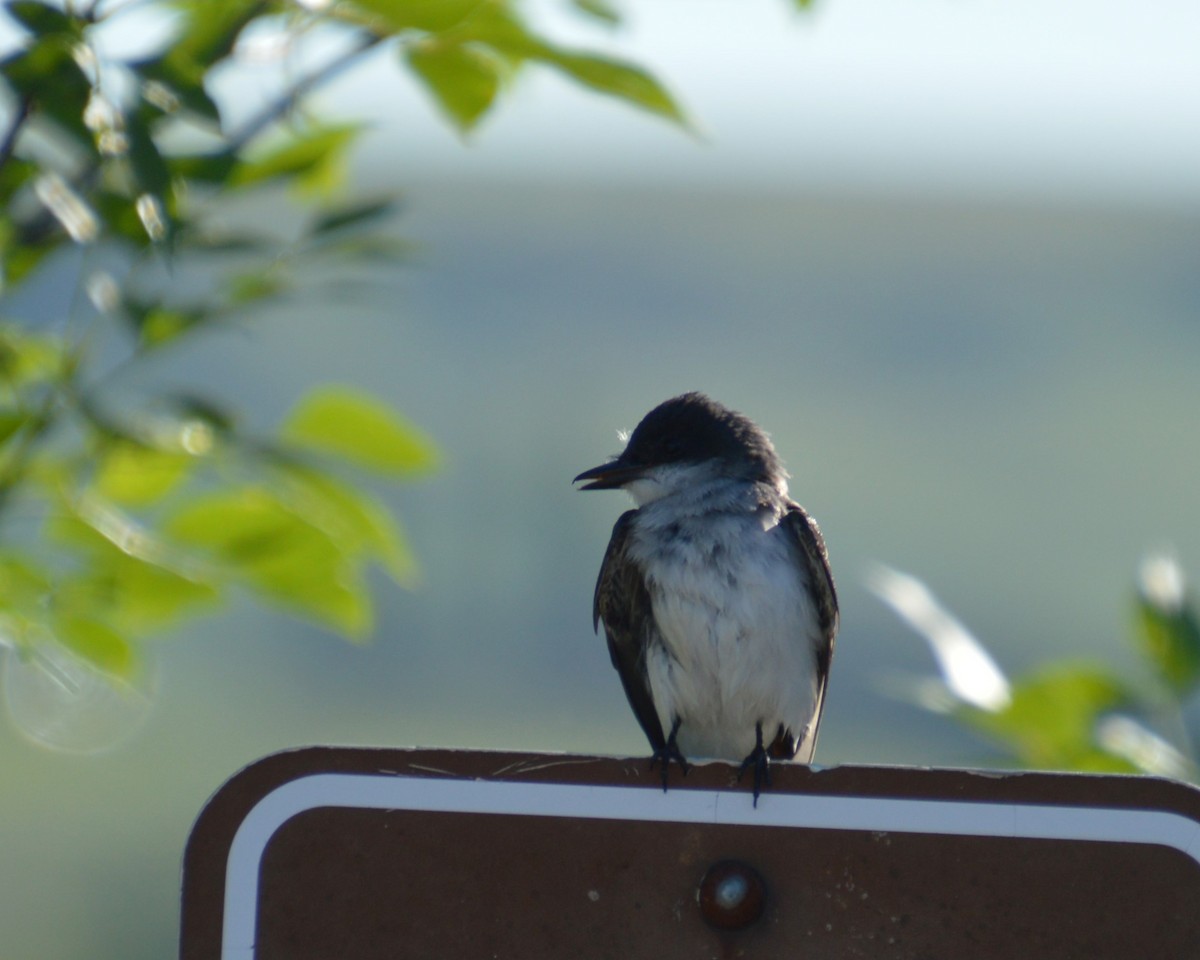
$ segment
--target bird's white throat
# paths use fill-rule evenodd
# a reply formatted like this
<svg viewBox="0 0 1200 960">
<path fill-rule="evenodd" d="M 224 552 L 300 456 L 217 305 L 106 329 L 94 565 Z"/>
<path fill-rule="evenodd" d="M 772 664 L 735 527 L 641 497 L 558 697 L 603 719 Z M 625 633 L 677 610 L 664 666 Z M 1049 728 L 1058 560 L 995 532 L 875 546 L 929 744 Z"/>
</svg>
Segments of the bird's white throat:
<svg viewBox="0 0 1200 960">
<path fill-rule="evenodd" d="M 668 497 L 677 499 L 682 510 L 691 504 L 708 503 L 733 491 L 745 491 L 752 486 L 749 482 L 733 480 L 712 462 L 661 464 L 648 469 L 637 479 L 624 484 L 623 488 L 640 508 Z M 786 480 L 780 478 L 776 489 L 781 497 L 786 497 L 788 491 Z"/>
</svg>

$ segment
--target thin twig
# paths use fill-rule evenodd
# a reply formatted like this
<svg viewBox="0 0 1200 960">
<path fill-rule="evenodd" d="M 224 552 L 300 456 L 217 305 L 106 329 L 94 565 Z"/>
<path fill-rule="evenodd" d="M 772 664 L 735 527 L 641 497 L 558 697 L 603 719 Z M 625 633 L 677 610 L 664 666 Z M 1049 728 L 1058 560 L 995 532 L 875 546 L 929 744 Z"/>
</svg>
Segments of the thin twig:
<svg viewBox="0 0 1200 960">
<path fill-rule="evenodd" d="M 286 90 L 283 95 L 242 126 L 240 130 L 229 138 L 229 151 L 236 153 L 290 111 L 302 97 L 318 86 L 326 82 L 348 67 L 361 56 L 388 38 L 385 34 L 364 33 L 356 45 L 336 57 L 319 69 L 297 81 Z"/>
<path fill-rule="evenodd" d="M 0 168 L 2 168 L 13 155 L 21 128 L 29 116 L 32 108 L 32 98 L 27 95 L 20 98 L 8 129 L 5 134 L 3 141 L 0 141 Z"/>
</svg>

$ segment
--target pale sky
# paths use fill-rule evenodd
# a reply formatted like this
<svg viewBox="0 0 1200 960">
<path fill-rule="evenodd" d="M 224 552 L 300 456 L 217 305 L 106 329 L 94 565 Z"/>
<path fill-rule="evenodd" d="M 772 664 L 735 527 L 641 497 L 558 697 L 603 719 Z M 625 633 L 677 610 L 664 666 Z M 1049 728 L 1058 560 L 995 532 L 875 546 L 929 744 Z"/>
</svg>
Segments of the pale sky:
<svg viewBox="0 0 1200 960">
<path fill-rule="evenodd" d="M 381 75 L 383 66 L 361 72 L 339 85 L 337 102 L 367 109 L 389 135 L 376 149 L 411 170 L 451 175 L 762 182 L 770 186 L 929 189 L 985 194 L 1103 198 L 1193 207 L 1200 204 L 1200 5 L 1191 0 L 1163 0 L 1140 8 L 1118 0 L 822 0 L 811 14 L 797 13 L 786 0 L 644 0 L 622 3 L 628 23 L 612 35 L 565 14 L 565 0 L 540 0 L 528 6 L 530 19 L 552 37 L 627 54 L 668 83 L 705 134 L 701 143 L 652 120 L 588 97 L 545 71 L 531 71 L 465 150 L 453 135 L 435 130 L 415 93 Z"/>
<path fill-rule="evenodd" d="M 618 31 L 605 30 L 569 11 L 569 0 L 527 0 L 528 20 L 548 36 L 572 46 L 610 51 L 649 67 L 675 93 L 703 134 L 698 140 L 659 121 L 585 93 L 545 69 L 529 70 L 465 148 L 386 51 L 321 92 L 321 106 L 339 116 L 366 116 L 378 129 L 367 145 L 367 165 L 391 176 L 486 177 L 760 185 L 768 189 L 838 189 L 1117 202 L 1200 209 L 1200 4 L 1193 0 L 1162 0 L 1139 6 L 1120 0 L 819 0 L 814 10 L 802 14 L 787 0 L 613 0 L 627 19 Z M 242 74 L 219 82 L 217 92 L 228 105 L 250 107 L 270 85 Z M 136 46 L 160 35 L 161 18 L 133 16 L 124 37 Z M 12 44 L 13 32 L 0 23 L 0 47 Z"/>
</svg>

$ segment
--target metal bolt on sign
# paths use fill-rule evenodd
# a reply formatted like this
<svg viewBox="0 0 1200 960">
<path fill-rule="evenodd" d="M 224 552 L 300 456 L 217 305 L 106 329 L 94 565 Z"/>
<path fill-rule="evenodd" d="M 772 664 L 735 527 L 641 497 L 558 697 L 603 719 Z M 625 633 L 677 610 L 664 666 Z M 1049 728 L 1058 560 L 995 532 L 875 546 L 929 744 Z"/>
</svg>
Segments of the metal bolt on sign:
<svg viewBox="0 0 1200 960">
<path fill-rule="evenodd" d="M 711 865 L 697 890 L 697 903 L 705 920 L 713 927 L 724 930 L 740 930 L 757 921 L 763 915 L 767 894 L 765 882 L 753 867 L 736 860 L 724 860 Z"/>
</svg>

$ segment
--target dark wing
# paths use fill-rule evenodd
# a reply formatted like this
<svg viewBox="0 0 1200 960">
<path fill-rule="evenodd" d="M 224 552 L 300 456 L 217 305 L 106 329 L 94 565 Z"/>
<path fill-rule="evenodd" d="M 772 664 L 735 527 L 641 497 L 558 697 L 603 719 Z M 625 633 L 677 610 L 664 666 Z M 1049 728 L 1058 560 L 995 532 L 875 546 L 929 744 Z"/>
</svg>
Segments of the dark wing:
<svg viewBox="0 0 1200 960">
<path fill-rule="evenodd" d="M 594 629 L 603 621 L 612 663 L 619 674 L 628 700 L 653 749 L 660 752 L 666 746 L 665 736 L 652 699 L 645 663 L 646 650 L 656 635 L 657 629 L 642 569 L 628 554 L 631 527 L 636 511 L 631 510 L 623 514 L 616 523 L 600 571 L 595 592 L 593 614 Z"/>
<path fill-rule="evenodd" d="M 799 558 L 804 565 L 810 587 L 820 636 L 816 651 L 817 700 L 811 735 L 808 741 L 814 748 L 833 656 L 838 622 L 838 605 L 836 592 L 824 540 L 816 523 L 799 504 L 791 503 L 780 525 L 791 535 Z"/>
</svg>

